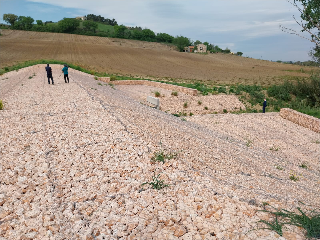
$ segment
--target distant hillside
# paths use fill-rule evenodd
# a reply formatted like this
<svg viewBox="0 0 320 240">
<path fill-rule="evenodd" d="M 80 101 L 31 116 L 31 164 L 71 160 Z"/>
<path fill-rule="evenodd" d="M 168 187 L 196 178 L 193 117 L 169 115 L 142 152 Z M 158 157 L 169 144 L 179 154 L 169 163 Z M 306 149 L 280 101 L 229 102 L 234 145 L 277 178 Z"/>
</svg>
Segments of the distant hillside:
<svg viewBox="0 0 320 240">
<path fill-rule="evenodd" d="M 267 85 L 282 82 L 286 79 L 293 79 L 299 77 L 307 77 L 312 68 L 305 67 L 301 72 L 301 66 L 264 61 L 226 54 L 209 54 L 205 55 L 199 54 L 183 53 L 175 51 L 175 47 L 153 42 L 146 42 L 133 40 L 110 38 L 104 38 L 92 36 L 84 36 L 72 34 L 48 33 L 25 31 L 4 30 L 1 39 L 0 57 L 1 56 L 0 68 L 10 65 L 20 61 L 43 59 L 54 59 L 72 63 L 102 72 L 107 72 L 113 74 L 118 74 L 169 79 L 179 79 L 186 82 L 193 82 L 193 79 L 200 80 L 209 85 L 214 83 L 221 84 L 233 84 L 238 83 Z"/>
</svg>

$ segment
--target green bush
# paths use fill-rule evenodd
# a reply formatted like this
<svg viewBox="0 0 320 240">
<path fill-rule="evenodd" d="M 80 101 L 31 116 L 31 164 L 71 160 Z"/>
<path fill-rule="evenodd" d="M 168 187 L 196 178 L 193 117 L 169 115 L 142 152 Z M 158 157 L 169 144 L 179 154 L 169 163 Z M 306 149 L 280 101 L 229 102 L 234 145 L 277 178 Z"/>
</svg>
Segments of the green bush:
<svg viewBox="0 0 320 240">
<path fill-rule="evenodd" d="M 0 110 L 3 110 L 3 103 L 1 99 L 0 102 Z"/>
<path fill-rule="evenodd" d="M 227 92 L 226 87 L 219 87 L 218 90 L 219 93 L 225 93 L 226 95 Z"/>
<path fill-rule="evenodd" d="M 293 85 L 291 83 L 287 82 L 286 82 L 282 85 L 274 85 L 268 88 L 267 92 L 268 92 L 269 97 L 273 97 L 284 101 L 290 101 L 292 98 L 290 94 L 290 93 L 293 89 Z"/>
</svg>

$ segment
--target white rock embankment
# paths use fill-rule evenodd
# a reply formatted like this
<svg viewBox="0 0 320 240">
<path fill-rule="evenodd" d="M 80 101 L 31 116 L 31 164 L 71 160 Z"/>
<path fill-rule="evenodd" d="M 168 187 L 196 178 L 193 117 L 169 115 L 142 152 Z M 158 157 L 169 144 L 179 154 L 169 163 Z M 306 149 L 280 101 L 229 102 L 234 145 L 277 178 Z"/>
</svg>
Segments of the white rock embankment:
<svg viewBox="0 0 320 240">
<path fill-rule="evenodd" d="M 184 122 L 169 114 L 149 108 L 113 89 L 85 75 L 70 71 L 70 83 L 66 84 L 59 76 L 62 66 L 53 66 L 55 85 L 48 85 L 42 65 L 31 68 L 22 75 L 17 74 L 0 81 L 0 86 L 6 110 L 0 111 L 0 180 L 0 236 L 6 239 L 284 239 L 268 230 L 249 231 L 257 227 L 258 219 L 269 219 L 269 215 L 257 211 L 264 200 L 278 207 L 293 209 L 301 199 L 309 205 L 319 202 L 319 187 L 316 183 L 318 176 L 314 164 L 310 170 L 301 169 L 277 152 L 267 152 L 260 145 L 246 146 L 246 142 L 238 136 L 190 122 Z M 154 163 L 150 161 L 154 153 L 161 150 L 178 153 L 177 157 L 164 163 Z M 152 177 L 159 175 L 168 187 L 158 191 L 142 183 L 152 181 Z M 303 141 L 314 140 L 317 136 L 289 126 L 287 130 L 290 138 L 298 139 L 295 134 L 307 134 Z M 303 233 L 298 228 L 290 228 L 284 231 L 285 239 L 303 239 Z M 287 178 L 290 168 L 306 176 L 297 183 Z M 316 143 L 311 143 L 310 148 L 300 147 L 304 155 L 315 154 Z M 281 177 L 274 165 L 283 161 L 288 165 Z M 247 131 L 254 135 L 248 123 Z M 36 75 L 29 79 L 34 71 Z"/>
</svg>

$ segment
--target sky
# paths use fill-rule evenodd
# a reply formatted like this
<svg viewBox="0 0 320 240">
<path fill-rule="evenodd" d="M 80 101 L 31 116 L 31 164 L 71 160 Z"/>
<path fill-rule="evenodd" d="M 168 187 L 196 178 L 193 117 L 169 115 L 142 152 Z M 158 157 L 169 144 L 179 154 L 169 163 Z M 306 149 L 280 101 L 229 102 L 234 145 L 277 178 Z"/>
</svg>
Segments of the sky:
<svg viewBox="0 0 320 240">
<path fill-rule="evenodd" d="M 286 0 L 196 0 L 80 0 L 0 0 L 0 7 L 1 23 L 5 23 L 1 17 L 6 13 L 11 13 L 21 16 L 30 16 L 36 20 L 57 22 L 65 17 L 75 17 L 90 14 L 100 15 L 106 18 L 115 19 L 120 24 L 132 27 L 137 26 L 150 29 L 157 33 L 163 32 L 175 36 L 181 35 L 194 40 L 206 41 L 218 46 L 223 49 L 227 47 L 233 52 L 243 52 L 243 56 L 274 61 L 305 61 L 310 60 L 309 53 L 314 44 L 305 39 L 281 31 L 280 25 L 299 31 L 301 30 L 293 16 L 300 20 L 300 15 L 297 9 Z"/>
</svg>

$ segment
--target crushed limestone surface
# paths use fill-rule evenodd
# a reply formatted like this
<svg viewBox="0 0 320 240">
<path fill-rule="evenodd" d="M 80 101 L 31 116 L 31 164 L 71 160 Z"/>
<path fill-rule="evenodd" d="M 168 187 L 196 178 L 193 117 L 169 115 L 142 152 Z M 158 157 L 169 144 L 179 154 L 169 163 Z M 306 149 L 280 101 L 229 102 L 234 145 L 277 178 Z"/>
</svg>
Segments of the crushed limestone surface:
<svg viewBox="0 0 320 240">
<path fill-rule="evenodd" d="M 168 90 L 160 88 L 153 87 L 142 85 L 116 85 L 115 87 L 116 89 L 124 92 L 124 94 L 141 102 L 141 103 L 148 104 L 146 100 L 148 96 L 156 97 L 155 94 L 156 92 L 160 93 L 159 100 L 160 98 L 160 109 L 169 113 L 174 114 L 184 113 L 188 115 L 192 114 L 199 115 L 213 113 L 223 113 L 224 110 L 227 110 L 228 112 L 239 111 L 240 109 L 245 110 L 245 106 L 236 96 L 232 95 L 227 95 L 223 94 L 219 95 L 212 95 L 204 96 L 200 95 L 196 96 L 192 96 L 181 92 L 176 92 L 178 96 L 172 95 L 173 91 Z"/>
<path fill-rule="evenodd" d="M 300 201 L 319 208 L 319 153 L 318 134 L 282 119 L 276 114 L 195 116 L 185 121 L 164 112 L 153 109 L 140 103 L 123 92 L 104 84 L 100 85 L 91 76 L 69 69 L 70 83 L 64 83 L 61 73 L 62 66 L 52 65 L 55 85 L 48 85 L 43 64 L 0 76 L 0 97 L 4 102 L 5 110 L 0 111 L 0 239 L 244 239 L 304 239 L 301 229 L 289 227 L 282 238 L 270 230 L 249 231 L 264 226 L 256 223 L 261 219 L 271 220 L 270 215 L 260 212 L 262 202 L 267 202 L 276 207 L 294 209 Z M 177 153 L 175 158 L 159 164 L 150 161 L 155 152 Z M 150 182 L 157 175 L 168 186 L 160 191 L 141 183 Z M 290 170 L 302 177 L 296 182 L 289 180 Z M 308 169 L 298 167 L 302 160 L 308 164 Z M 271 146 L 279 147 L 278 151 L 270 150 Z M 277 164 L 284 170 L 276 169 Z"/>
</svg>

